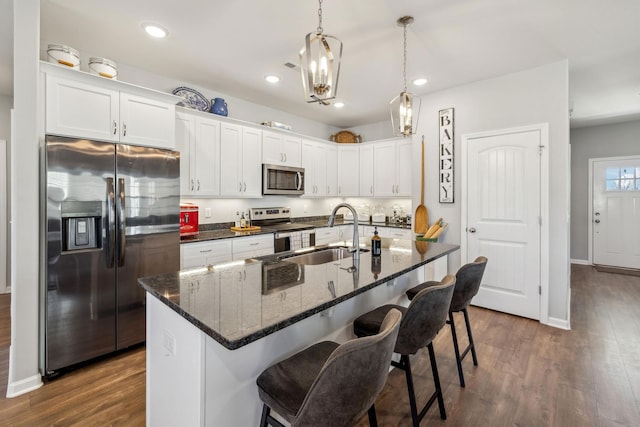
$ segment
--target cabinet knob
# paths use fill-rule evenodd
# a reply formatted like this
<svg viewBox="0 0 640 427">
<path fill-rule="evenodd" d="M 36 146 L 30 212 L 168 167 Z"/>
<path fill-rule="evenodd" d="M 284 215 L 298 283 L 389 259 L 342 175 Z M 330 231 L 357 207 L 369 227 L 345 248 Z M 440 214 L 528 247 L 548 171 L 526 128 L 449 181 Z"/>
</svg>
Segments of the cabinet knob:
<svg viewBox="0 0 640 427">
<path fill-rule="evenodd" d="M 475 233 L 476 231 L 477 230 L 473 227 L 472 227 L 467 230 L 471 233 Z"/>
</svg>

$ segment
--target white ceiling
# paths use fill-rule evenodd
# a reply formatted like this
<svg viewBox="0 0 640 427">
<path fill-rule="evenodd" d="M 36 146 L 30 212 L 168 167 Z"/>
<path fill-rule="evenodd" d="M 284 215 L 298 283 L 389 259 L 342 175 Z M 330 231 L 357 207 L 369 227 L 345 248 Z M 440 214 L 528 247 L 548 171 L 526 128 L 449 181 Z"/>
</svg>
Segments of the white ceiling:
<svg viewBox="0 0 640 427">
<path fill-rule="evenodd" d="M 74 47 L 87 56 L 100 56 L 195 85 L 215 90 L 343 128 L 382 121 L 388 119 L 388 102 L 402 90 L 402 28 L 395 23 L 402 15 L 413 15 L 416 21 L 408 29 L 407 79 L 425 75 L 430 82 L 421 88 L 408 87 L 410 91 L 420 95 L 565 59 L 569 62 L 570 100 L 572 126 L 627 120 L 640 117 L 640 0 L 324 0 L 323 25 L 325 32 L 342 40 L 345 47 L 337 97 L 347 105 L 342 109 L 304 103 L 299 73 L 284 67 L 285 62 L 298 63 L 298 53 L 306 33 L 316 30 L 318 2 L 314 0 L 181 0 L 41 0 L 41 38 L 43 50 L 50 43 L 63 43 Z M 11 0 L 0 0 L 0 94 L 12 94 Z M 140 29 L 143 21 L 153 21 L 169 29 L 171 35 L 165 40 L 152 40 Z M 276 86 L 266 84 L 263 77 L 272 72 L 283 78 Z"/>
</svg>

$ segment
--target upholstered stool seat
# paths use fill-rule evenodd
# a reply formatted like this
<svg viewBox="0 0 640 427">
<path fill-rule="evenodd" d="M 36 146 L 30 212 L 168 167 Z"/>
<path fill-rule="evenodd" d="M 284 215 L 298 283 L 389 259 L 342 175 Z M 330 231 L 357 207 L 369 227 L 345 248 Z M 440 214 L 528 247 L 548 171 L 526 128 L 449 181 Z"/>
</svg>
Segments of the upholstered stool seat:
<svg viewBox="0 0 640 427">
<path fill-rule="evenodd" d="M 393 351 L 401 355 L 400 362 L 391 361 L 392 365 L 405 371 L 411 411 L 413 426 L 418 426 L 420 421 L 434 402 L 438 401 L 441 418 L 446 420 L 446 414 L 432 342 L 438 332 L 445 324 L 455 282 L 455 277 L 451 275 L 446 275 L 441 282 L 432 282 L 433 285 L 424 289 L 415 296 L 408 308 L 396 305 L 384 305 L 362 315 L 354 320 L 354 333 L 358 336 L 366 336 L 376 334 L 380 328 L 381 322 L 387 312 L 396 309 L 403 312 L 399 333 Z M 434 382 L 435 390 L 422 409 L 418 412 L 413 385 L 413 380 L 409 356 L 416 353 L 422 347 L 428 347 Z"/>
<path fill-rule="evenodd" d="M 351 340 L 341 344 L 329 341 L 320 342 L 264 370 L 257 379 L 259 397 L 264 402 L 262 414 L 261 426 L 271 425 L 278 427 L 283 425 L 269 413 L 272 409 L 293 426 L 349 426 L 358 421 L 368 411 L 370 425 L 377 426 L 374 404 L 375 399 L 384 386 L 388 373 L 388 369 L 402 316 L 400 310 L 390 310 L 381 322 L 383 326 L 377 335 Z"/>
<path fill-rule="evenodd" d="M 462 362 L 468 353 L 471 352 L 474 366 L 478 365 L 477 355 L 467 308 L 472 299 L 478 292 L 487 263 L 487 258 L 483 256 L 475 258 L 474 262 L 463 265 L 456 274 L 456 282 L 450 306 L 447 323 L 450 324 L 456 360 L 459 376 L 460 386 L 465 388 L 465 382 L 462 367 Z M 464 350 L 460 352 L 453 313 L 462 312 L 464 317 L 468 338 L 468 344 Z M 427 287 L 439 284 L 437 282 L 427 282 L 405 291 L 410 301 L 421 291 Z"/>
</svg>

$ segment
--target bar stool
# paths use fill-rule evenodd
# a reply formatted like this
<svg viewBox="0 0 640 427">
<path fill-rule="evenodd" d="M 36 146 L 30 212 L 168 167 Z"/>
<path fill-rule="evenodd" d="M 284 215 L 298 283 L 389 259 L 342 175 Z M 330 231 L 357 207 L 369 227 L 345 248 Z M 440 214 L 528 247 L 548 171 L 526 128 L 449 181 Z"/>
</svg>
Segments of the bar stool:
<svg viewBox="0 0 640 427">
<path fill-rule="evenodd" d="M 383 320 L 388 312 L 395 308 L 403 312 L 400 328 L 395 346 L 394 352 L 401 355 L 400 362 L 391 361 L 391 365 L 405 371 L 413 424 L 416 427 L 437 398 L 441 419 L 447 419 L 432 341 L 445 323 L 452 296 L 456 278 L 452 275 L 446 275 L 440 283 L 436 282 L 431 286 L 418 293 L 407 308 L 390 304 L 379 307 L 355 319 L 354 324 L 354 333 L 359 337 L 376 334 L 380 328 Z M 428 349 L 434 381 L 435 390 L 418 414 L 413 384 L 413 380 L 409 356 L 426 346 Z"/>
<path fill-rule="evenodd" d="M 467 308 L 471 300 L 478 292 L 487 263 L 487 258 L 483 256 L 479 256 L 471 263 L 466 264 L 461 267 L 456 274 L 456 281 L 455 288 L 449 310 L 449 320 L 446 322 L 450 324 L 459 377 L 460 386 L 465 387 L 464 375 L 462 368 L 462 361 L 469 352 L 471 351 L 474 366 L 478 365 L 477 357 Z M 461 354 L 459 348 L 453 314 L 456 312 L 463 312 L 469 343 Z M 406 293 L 407 297 L 411 300 L 427 285 L 423 284 L 410 289 Z"/>
<path fill-rule="evenodd" d="M 368 411 L 370 426 L 377 426 L 374 404 L 376 398 L 386 382 L 388 371 L 402 316 L 399 310 L 391 310 L 385 318 L 378 334 L 371 337 L 350 340 L 342 344 L 326 341 L 318 343 L 264 370 L 257 379 L 259 397 L 264 402 L 260 426 L 264 427 L 268 426 L 285 427 L 269 413 L 273 409 L 293 426 L 348 426 L 354 424 Z"/>
</svg>

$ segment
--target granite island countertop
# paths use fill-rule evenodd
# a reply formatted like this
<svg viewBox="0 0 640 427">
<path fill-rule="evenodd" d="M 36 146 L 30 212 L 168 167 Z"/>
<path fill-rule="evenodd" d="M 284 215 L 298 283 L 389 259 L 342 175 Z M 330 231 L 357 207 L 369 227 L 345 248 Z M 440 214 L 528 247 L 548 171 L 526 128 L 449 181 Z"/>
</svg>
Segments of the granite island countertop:
<svg viewBox="0 0 640 427">
<path fill-rule="evenodd" d="M 188 269 L 173 273 L 138 279 L 139 284 L 147 291 L 191 323 L 228 349 L 234 350 L 266 336 L 394 279 L 417 268 L 459 249 L 458 245 L 382 238 L 382 254 L 378 263 L 372 257 L 370 251 L 360 253 L 360 259 L 357 264 L 349 257 L 319 265 L 301 265 L 278 258 L 281 254 L 219 264 L 203 268 Z"/>
</svg>

